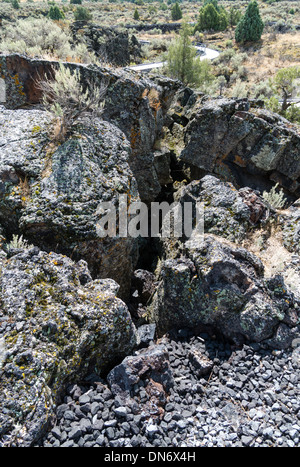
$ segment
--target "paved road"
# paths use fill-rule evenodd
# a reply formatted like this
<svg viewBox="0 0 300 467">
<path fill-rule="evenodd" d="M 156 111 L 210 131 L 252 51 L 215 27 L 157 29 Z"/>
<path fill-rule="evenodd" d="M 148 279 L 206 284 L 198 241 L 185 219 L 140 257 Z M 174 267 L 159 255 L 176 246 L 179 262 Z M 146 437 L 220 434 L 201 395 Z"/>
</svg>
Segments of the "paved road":
<svg viewBox="0 0 300 467">
<path fill-rule="evenodd" d="M 163 67 L 166 63 L 167 62 L 154 62 L 156 63 L 151 63 L 139 65 L 134 65 L 127 68 L 138 71 L 149 71 L 155 68 L 159 68 Z M 218 51 L 208 48 L 200 47 L 201 46 L 196 46 L 196 50 L 197 49 L 201 52 L 203 52 L 200 57 L 200 60 L 208 59 L 211 60 L 217 57 L 218 57 L 219 53 Z"/>
</svg>

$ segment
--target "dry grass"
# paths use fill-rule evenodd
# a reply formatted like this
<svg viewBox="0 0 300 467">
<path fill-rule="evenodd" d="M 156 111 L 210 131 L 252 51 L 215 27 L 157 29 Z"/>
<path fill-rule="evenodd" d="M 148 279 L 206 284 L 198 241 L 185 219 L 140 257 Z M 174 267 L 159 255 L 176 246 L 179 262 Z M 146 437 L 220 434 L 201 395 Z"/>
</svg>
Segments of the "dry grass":
<svg viewBox="0 0 300 467">
<path fill-rule="evenodd" d="M 267 34 L 262 36 L 262 43 L 258 50 L 250 52 L 245 64 L 248 70 L 248 79 L 249 83 L 258 83 L 274 76 L 279 69 L 300 64 L 300 31 L 297 32 L 279 35 Z"/>
<path fill-rule="evenodd" d="M 266 234 L 266 230 L 256 230 L 248 235 L 247 239 L 243 242 L 243 247 L 248 249 L 252 253 L 256 255 L 262 262 L 264 266 L 264 274 L 267 279 L 277 274 L 281 274 L 283 276 L 286 286 L 296 295 L 300 297 L 300 273 L 293 267 L 292 262 L 294 254 L 288 251 L 283 245 L 281 229 L 274 227 L 271 230 L 267 239 L 265 238 Z"/>
</svg>

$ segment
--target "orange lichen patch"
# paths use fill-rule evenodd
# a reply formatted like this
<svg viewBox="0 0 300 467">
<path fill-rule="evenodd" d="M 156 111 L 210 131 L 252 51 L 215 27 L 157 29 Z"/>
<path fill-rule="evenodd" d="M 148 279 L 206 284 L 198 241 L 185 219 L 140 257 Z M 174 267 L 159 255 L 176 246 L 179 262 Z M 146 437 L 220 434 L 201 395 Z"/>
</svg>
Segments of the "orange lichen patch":
<svg viewBox="0 0 300 467">
<path fill-rule="evenodd" d="M 131 131 L 130 140 L 132 149 L 134 149 L 135 148 L 137 143 L 140 139 L 141 134 L 140 132 L 140 128 L 138 128 L 132 127 Z"/>
<path fill-rule="evenodd" d="M 25 96 L 25 92 L 24 94 L 22 83 L 21 85 L 18 74 L 16 74 L 13 76 L 9 75 L 12 80 L 13 80 L 18 91 L 21 96 Z"/>
<path fill-rule="evenodd" d="M 237 155 L 235 155 L 234 162 L 237 165 L 241 167 L 245 167 L 247 166 L 247 162 L 243 160 L 241 156 Z"/>
<path fill-rule="evenodd" d="M 158 111 L 162 106 L 161 107 L 161 103 L 158 90 L 154 88 L 149 89 L 151 90 L 145 89 L 142 94 L 142 98 L 143 98 L 147 97 L 151 108 L 154 112 L 155 118 Z"/>
<path fill-rule="evenodd" d="M 17 74 L 13 77 L 16 85 L 20 85 L 20 83 L 18 75 Z"/>
<path fill-rule="evenodd" d="M 161 107 L 161 103 L 159 97 L 159 93 L 156 89 L 152 88 L 149 92 L 148 96 L 150 107 L 155 111 L 155 115 L 157 112 Z"/>
</svg>

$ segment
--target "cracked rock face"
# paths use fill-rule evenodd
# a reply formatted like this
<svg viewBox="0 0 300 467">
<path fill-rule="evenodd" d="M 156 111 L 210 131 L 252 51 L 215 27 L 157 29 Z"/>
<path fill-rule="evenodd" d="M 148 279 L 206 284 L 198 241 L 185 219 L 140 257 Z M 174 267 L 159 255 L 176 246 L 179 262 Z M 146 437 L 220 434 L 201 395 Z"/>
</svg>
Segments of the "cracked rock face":
<svg viewBox="0 0 300 467">
<path fill-rule="evenodd" d="M 285 246 L 290 252 L 300 254 L 300 210 L 297 206 L 292 206 L 287 210 L 281 214 L 280 218 L 280 222 L 282 227 L 283 237 L 283 242 Z"/>
<path fill-rule="evenodd" d="M 84 22 L 74 22 L 71 26 L 74 42 L 76 43 L 79 36 L 84 36 L 85 40 L 90 48 L 94 51 L 97 56 L 116 66 L 124 66 L 129 65 L 131 61 L 135 61 L 137 59 L 141 59 L 142 54 L 141 50 L 141 46 L 135 36 L 129 37 L 128 31 L 117 31 L 113 28 L 105 27 Z"/>
<path fill-rule="evenodd" d="M 281 241 L 294 263 L 288 282 L 299 281 L 299 204 L 279 213 L 273 210 L 255 188 L 246 186 L 245 180 L 250 180 L 261 187 L 275 181 L 296 197 L 299 192 L 299 136 L 284 119 L 261 110 L 250 111 L 248 100 L 199 99 L 192 90 L 184 89 L 173 99 L 181 85 L 162 77 L 147 79 L 121 71 L 117 73 L 97 67 L 68 64 L 72 68 L 81 68 L 83 80 L 108 78 L 103 121 L 97 119 L 89 125 L 79 124 L 60 146 L 51 142 L 47 133 L 48 115 L 41 110 L 0 108 L 0 247 L 16 233 L 37 246 L 0 250 L 0 444 L 28 446 L 41 436 L 53 417 L 55 404 L 67 384 L 73 384 L 90 371 L 99 373 L 113 369 L 109 375 L 112 391 L 126 396 L 147 380 L 142 399 L 149 399 L 149 414 L 154 403 L 157 417 L 166 403 L 168 389 L 173 385 L 165 346 L 156 345 L 133 355 L 136 345 L 146 345 L 154 339 L 155 324 L 159 337 L 173 329 L 191 328 L 195 333 L 204 327 L 238 345 L 245 342 L 263 342 L 274 348 L 286 349 L 299 334 L 299 289 L 294 295 L 280 273 L 267 273 L 263 256 L 255 255 L 250 244 L 256 233 L 261 245 L 270 238 L 274 224 L 283 238 L 270 245 L 274 251 Z M 131 202 L 142 200 L 148 203 L 162 198 L 179 202 L 203 203 L 205 235 L 157 240 L 146 253 L 147 259 L 138 257 L 138 239 L 130 237 L 98 237 L 97 226 L 103 215 L 98 209 L 101 202 L 112 202 L 118 219 L 119 195 L 127 195 Z M 0 57 L 0 63 L 9 97 L 8 107 L 39 103 L 40 98 L 32 85 L 35 73 L 49 70 L 50 62 L 12 55 Z M 211 372 L 212 362 L 193 349 L 187 357 L 196 374 L 204 376 Z M 150 327 L 136 331 L 127 307 L 121 299 L 126 299 L 132 291 L 131 304 L 139 324 L 144 322 L 146 310 Z M 149 263 L 158 265 L 155 273 L 146 269 Z M 78 438 L 78 427 L 73 427 L 71 437 Z M 21 72 L 16 75 L 11 73 L 15 67 Z M 116 413 L 123 417 L 122 405 Z M 227 180 L 223 183 L 211 173 Z M 150 424 L 146 430 L 157 430 Z"/>
<path fill-rule="evenodd" d="M 148 310 L 151 319 L 156 322 L 159 334 L 163 335 L 170 328 L 209 326 L 228 339 L 236 343 L 251 341 L 257 342 L 268 341 L 276 346 L 288 346 L 298 331 L 297 326 L 298 300 L 286 285 L 280 275 L 265 277 L 263 263 L 257 256 L 247 249 L 238 245 L 245 237 L 249 230 L 264 224 L 269 214 L 267 205 L 253 193 L 250 199 L 227 183 L 222 182 L 211 176 L 207 176 L 198 182 L 192 182 L 177 193 L 177 201 L 181 203 L 190 201 L 194 203 L 198 200 L 204 201 L 204 235 L 177 239 L 177 241 L 166 239 L 161 240 L 163 261 L 157 270 L 158 287 Z M 253 221 L 253 213 L 250 200 L 254 197 L 255 207 L 259 201 L 261 220 L 256 225 Z"/>
<path fill-rule="evenodd" d="M 184 136 L 185 146 L 180 155 L 181 160 L 198 168 L 224 177 L 236 183 L 244 186 L 250 182 L 258 184 L 263 182 L 267 187 L 267 182 L 277 182 L 295 196 L 299 196 L 300 190 L 300 162 L 299 158 L 300 136 L 295 128 L 286 120 L 276 114 L 260 109 L 249 109 L 249 104 L 247 100 L 221 99 L 209 99 L 200 105 L 196 105 L 193 109 L 186 127 Z"/>
<path fill-rule="evenodd" d="M 130 169 L 128 161 L 131 152 L 130 147 L 123 133 L 111 124 L 98 120 L 88 127 L 80 127 L 61 145 L 55 146 L 49 142 L 45 128 L 48 116 L 44 111 L 2 110 L 0 117 L 1 124 L 0 137 L 1 146 L 0 161 L 0 219 L 3 226 L 10 233 L 21 232 L 33 243 L 45 250 L 59 251 L 76 259 L 84 259 L 88 262 L 92 275 L 99 278 L 112 278 L 120 284 L 120 296 L 125 297 L 130 287 L 130 277 L 135 265 L 137 250 L 137 240 L 132 238 L 99 237 L 97 227 L 102 218 L 98 208 L 101 202 L 110 202 L 118 210 L 120 194 L 126 194 L 132 201 L 139 200 L 136 182 Z M 11 133 L 11 126 L 16 127 L 15 131 Z"/>
<path fill-rule="evenodd" d="M 270 283 L 264 280 L 259 259 L 244 249 L 230 246 L 212 237 L 207 236 L 203 242 L 196 245 L 185 244 L 185 255 L 176 259 L 168 259 L 163 262 L 159 278 L 160 283 L 149 310 L 152 319 L 157 323 L 158 331 L 161 335 L 171 328 L 180 329 L 185 324 L 192 328 L 203 325 L 209 326 L 228 339 L 238 344 L 245 341 L 260 342 L 273 337 L 281 323 L 288 322 L 290 314 L 297 313 L 293 295 L 286 290 L 284 284 L 279 279 L 276 287 L 272 290 Z M 289 328 L 290 334 L 288 339 L 294 339 L 293 330 Z"/>
<path fill-rule="evenodd" d="M 131 153 L 129 157 L 129 164 L 135 178 L 136 178 L 141 199 L 146 202 L 153 201 L 160 191 L 161 169 L 156 167 L 155 158 L 153 151 L 153 146 L 163 127 L 167 110 L 176 92 L 182 86 L 179 82 L 163 77 L 158 77 L 151 80 L 137 74 L 132 74 L 127 71 L 101 67 L 91 65 L 87 66 L 73 63 L 65 63 L 72 70 L 77 70 L 80 74 L 83 87 L 88 83 L 104 82 L 107 86 L 103 119 L 110 122 L 122 131 L 131 145 Z M 28 58 L 17 54 L 0 56 L 0 66 L 6 89 L 6 107 L 14 109 L 27 104 L 32 105 L 41 103 L 41 91 L 35 83 L 45 76 L 52 76 L 54 68 L 58 66 L 58 62 Z"/>
<path fill-rule="evenodd" d="M 118 286 L 113 280 L 92 280 L 85 261 L 75 263 L 65 256 L 41 252 L 36 247 L 25 250 L 9 259 L 0 259 L 0 296 L 1 304 L 0 319 L 1 355 L 3 356 L 0 383 L 0 438 L 3 445 L 29 446 L 43 431 L 53 419 L 55 406 L 67 384 L 84 376 L 88 370 L 101 372 L 110 368 L 113 362 L 125 357 L 133 348 L 136 343 L 136 331 L 126 305 L 116 297 Z"/>
</svg>

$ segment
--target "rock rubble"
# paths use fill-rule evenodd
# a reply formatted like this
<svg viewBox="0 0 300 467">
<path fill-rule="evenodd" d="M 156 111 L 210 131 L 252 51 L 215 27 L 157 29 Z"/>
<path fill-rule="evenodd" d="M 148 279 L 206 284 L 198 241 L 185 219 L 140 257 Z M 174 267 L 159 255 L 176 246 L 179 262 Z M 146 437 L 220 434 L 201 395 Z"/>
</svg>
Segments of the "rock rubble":
<svg viewBox="0 0 300 467">
<path fill-rule="evenodd" d="M 300 409 L 299 405 L 300 385 L 299 373 L 300 357 L 299 341 L 289 350 L 272 350 L 260 344 L 253 344 L 234 347 L 203 332 L 196 336 L 184 329 L 164 337 L 156 347 L 163 345 L 168 352 L 169 366 L 173 381 L 166 398 L 161 404 L 161 412 L 150 411 L 148 387 L 150 378 L 147 372 L 132 387 L 127 398 L 113 391 L 108 379 L 102 379 L 90 374 L 90 380 L 69 386 L 63 402 L 57 409 L 56 427 L 38 444 L 45 447 L 202 447 L 297 447 L 300 440 Z M 199 365 L 199 354 L 203 363 Z"/>
</svg>

